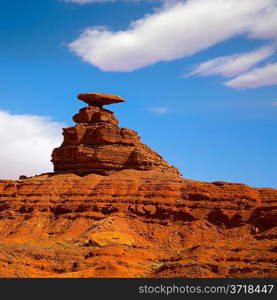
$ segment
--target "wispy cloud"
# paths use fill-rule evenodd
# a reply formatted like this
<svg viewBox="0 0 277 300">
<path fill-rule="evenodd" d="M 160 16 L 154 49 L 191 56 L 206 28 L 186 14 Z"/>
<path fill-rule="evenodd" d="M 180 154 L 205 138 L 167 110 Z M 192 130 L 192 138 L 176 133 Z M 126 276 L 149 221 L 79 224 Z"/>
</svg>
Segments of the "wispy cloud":
<svg viewBox="0 0 277 300">
<path fill-rule="evenodd" d="M 267 7 L 267 8 L 261 15 L 258 22 L 254 23 L 251 27 L 249 35 L 249 37 L 253 38 L 270 39 L 277 39 L 277 29 L 276 31 L 277 25 L 277 16 L 276 1 Z"/>
<path fill-rule="evenodd" d="M 128 29 L 116 32 L 101 28 L 86 28 L 78 39 L 68 45 L 71 50 L 85 61 L 105 71 L 131 71 L 163 61 L 169 61 L 190 55 L 237 35 L 244 34 L 254 38 L 267 39 L 272 39 L 277 37 L 275 22 L 277 18 L 274 18 L 277 10 L 277 0 L 188 0 L 165 5 L 160 9 L 130 24 Z"/>
<path fill-rule="evenodd" d="M 277 107 L 277 101 L 275 102 L 273 102 L 272 105 Z"/>
<path fill-rule="evenodd" d="M 50 161 L 52 149 L 61 143 L 61 132 L 62 124 L 53 122 L 49 119 L 45 117 L 28 115 L 13 115 L 0 110 L 0 138 L 1 142 L 0 153 L 0 178 L 5 179 L 15 179 L 22 175 L 26 175 L 30 176 L 44 172 L 52 171 L 52 165 Z"/>
<path fill-rule="evenodd" d="M 264 67 L 260 68 L 256 68 L 244 74 L 238 76 L 231 80 L 225 82 L 224 85 L 228 86 L 229 87 L 240 89 L 247 88 L 256 88 L 260 87 L 273 85 L 277 85 L 277 63 L 272 63 L 274 64 L 269 64 Z"/>
<path fill-rule="evenodd" d="M 232 77 L 247 71 L 256 65 L 256 64 L 273 55 L 275 51 L 276 46 L 266 46 L 251 52 L 234 54 L 234 55 L 218 57 L 199 64 L 193 67 L 192 71 L 182 77 L 187 77 L 195 75 L 202 76 L 220 75 L 226 77 Z"/>
<path fill-rule="evenodd" d="M 169 108 L 167 107 L 149 107 L 147 110 L 153 113 L 158 114 L 167 114 L 169 112 Z"/>
</svg>

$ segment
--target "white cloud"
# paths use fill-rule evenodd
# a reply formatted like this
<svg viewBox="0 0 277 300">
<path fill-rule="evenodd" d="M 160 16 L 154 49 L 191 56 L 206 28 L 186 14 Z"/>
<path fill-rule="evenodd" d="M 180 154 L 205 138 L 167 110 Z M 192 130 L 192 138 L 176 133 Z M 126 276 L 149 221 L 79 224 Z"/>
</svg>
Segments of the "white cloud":
<svg viewBox="0 0 277 300">
<path fill-rule="evenodd" d="M 277 107 L 277 102 L 273 102 L 272 105 Z"/>
<path fill-rule="evenodd" d="M 206 76 L 217 75 L 215 74 L 221 75 L 225 77 L 232 77 L 247 71 L 249 70 L 261 61 L 274 54 L 275 50 L 275 46 L 266 46 L 254 51 L 246 53 L 241 53 L 229 56 L 224 56 L 209 60 L 205 62 L 201 63 L 193 68 L 193 70 L 189 73 L 184 75 L 184 77 L 188 77 L 193 75 Z"/>
<path fill-rule="evenodd" d="M 277 15 L 276 2 L 275 0 L 275 4 L 273 4 L 266 9 L 263 14 L 261 18 L 256 22 L 251 27 L 249 36 L 253 38 L 270 39 L 277 39 Z"/>
<path fill-rule="evenodd" d="M 167 107 L 149 107 L 148 110 L 154 113 L 159 114 L 165 114 L 169 112 L 169 108 Z"/>
<path fill-rule="evenodd" d="M 12 115 L 4 111 L 0 111 L 0 139 L 1 143 L 0 152 L 0 179 L 16 179 L 21 175 L 25 175 L 30 176 L 54 170 L 50 161 L 53 148 L 59 145 L 62 139 L 61 132 L 62 124 L 58 123 L 52 122 L 46 117 L 27 115 Z"/>
<path fill-rule="evenodd" d="M 167 4 L 163 8 L 132 23 L 127 30 L 114 32 L 103 28 L 94 27 L 85 29 L 78 39 L 69 44 L 69 48 L 86 62 L 96 66 L 105 71 L 131 71 L 162 61 L 169 61 L 190 55 L 237 35 L 244 34 L 260 38 L 274 38 L 276 29 L 271 14 L 276 11 L 276 0 L 189 0 L 179 2 L 172 5 Z"/>
<path fill-rule="evenodd" d="M 256 68 L 235 78 L 224 83 L 226 86 L 239 89 L 248 88 L 256 88 L 264 86 L 277 85 L 277 63 L 272 63 L 274 64 L 269 64 L 264 67 L 260 68 Z"/>
<path fill-rule="evenodd" d="M 101 2 L 112 2 L 116 0 L 63 0 L 64 2 L 68 2 L 82 4 L 94 3 Z"/>
</svg>

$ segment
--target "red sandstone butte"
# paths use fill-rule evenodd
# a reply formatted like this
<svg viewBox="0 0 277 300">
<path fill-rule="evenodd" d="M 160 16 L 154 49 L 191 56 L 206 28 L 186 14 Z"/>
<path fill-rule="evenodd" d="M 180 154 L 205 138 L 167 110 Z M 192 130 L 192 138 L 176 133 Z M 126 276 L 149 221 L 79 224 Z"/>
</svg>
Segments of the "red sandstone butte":
<svg viewBox="0 0 277 300">
<path fill-rule="evenodd" d="M 178 170 L 165 162 L 161 157 L 148 147 L 140 142 L 135 131 L 118 127 L 118 122 L 111 111 L 93 105 L 82 109 L 73 118 L 77 125 L 64 129 L 64 141 L 60 148 L 54 149 L 52 159 L 55 166 L 55 172 L 18 180 L 0 180 L 0 277 L 74 277 L 81 278 L 90 277 L 192 277 L 196 278 L 225 277 L 276 277 L 277 247 L 277 190 L 269 188 L 253 188 L 243 184 L 222 182 L 201 182 L 182 178 Z"/>
<path fill-rule="evenodd" d="M 91 105 L 81 109 L 73 118 L 77 125 L 63 129 L 64 140 L 61 147 L 54 149 L 52 156 L 52 161 L 54 165 L 54 171 L 59 172 L 70 172 L 81 175 L 93 173 L 104 175 L 108 175 L 118 171 L 126 169 L 145 170 L 150 170 L 159 169 L 166 173 L 171 174 L 180 175 L 179 170 L 165 162 L 162 157 L 140 141 L 140 138 L 135 131 L 125 128 L 120 128 L 117 120 L 112 111 L 96 106 Z M 101 100 L 105 104 L 111 103 L 121 97 L 91 93 L 93 94 L 82 94 L 84 101 L 88 103 L 88 99 L 95 101 L 95 95 L 101 95 Z M 93 98 L 86 98 L 88 95 Z"/>
</svg>

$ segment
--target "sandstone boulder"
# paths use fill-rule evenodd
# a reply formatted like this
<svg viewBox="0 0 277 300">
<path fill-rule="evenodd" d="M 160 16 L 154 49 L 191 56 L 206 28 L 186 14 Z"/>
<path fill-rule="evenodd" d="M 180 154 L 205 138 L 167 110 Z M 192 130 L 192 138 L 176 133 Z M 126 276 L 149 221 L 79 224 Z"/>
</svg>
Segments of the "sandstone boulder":
<svg viewBox="0 0 277 300">
<path fill-rule="evenodd" d="M 108 232 L 97 232 L 90 235 L 90 243 L 94 245 L 102 247 L 106 246 L 110 244 L 117 244 L 126 245 L 130 246 L 134 244 L 134 239 L 129 235 L 124 233 L 107 231 Z"/>
<path fill-rule="evenodd" d="M 100 93 L 84 93 L 78 95 L 78 99 L 83 101 L 89 105 L 102 107 L 104 105 L 113 104 L 122 102 L 126 102 L 125 101 L 122 97 L 115 95 L 111 95 Z"/>
</svg>

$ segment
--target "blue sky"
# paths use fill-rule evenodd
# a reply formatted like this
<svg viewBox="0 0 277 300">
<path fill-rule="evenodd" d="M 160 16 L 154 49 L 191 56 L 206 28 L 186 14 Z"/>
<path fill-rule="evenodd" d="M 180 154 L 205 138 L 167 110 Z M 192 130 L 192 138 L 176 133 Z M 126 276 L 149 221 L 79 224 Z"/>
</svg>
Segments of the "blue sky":
<svg viewBox="0 0 277 300">
<path fill-rule="evenodd" d="M 207 181 L 220 180 L 243 183 L 257 187 L 277 187 L 277 135 L 277 72 L 276 64 L 277 12 L 275 0 L 257 0 L 250 6 L 251 1 L 225 0 L 205 0 L 175 1 L 103 1 L 84 4 L 55 0 L 34 1 L 30 0 L 0 1 L 1 20 L 0 33 L 1 66 L 0 85 L 0 138 L 3 144 L 0 152 L 1 178 L 14 178 L 22 174 L 32 175 L 51 170 L 50 157 L 52 148 L 60 143 L 61 127 L 73 125 L 71 117 L 84 105 L 75 98 L 77 94 L 83 92 L 100 92 L 122 95 L 128 102 L 109 107 L 119 119 L 121 126 L 137 130 L 143 142 L 149 145 L 170 163 L 178 167 L 186 178 Z"/>
</svg>

